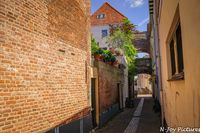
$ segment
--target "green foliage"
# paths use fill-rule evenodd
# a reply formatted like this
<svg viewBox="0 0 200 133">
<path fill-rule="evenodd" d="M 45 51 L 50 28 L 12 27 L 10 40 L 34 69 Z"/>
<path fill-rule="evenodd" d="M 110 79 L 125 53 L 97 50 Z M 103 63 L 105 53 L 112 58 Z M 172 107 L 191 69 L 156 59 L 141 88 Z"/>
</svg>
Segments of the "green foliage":
<svg viewBox="0 0 200 133">
<path fill-rule="evenodd" d="M 112 55 L 110 59 L 111 62 L 115 62 L 116 61 L 116 57 Z"/>
<path fill-rule="evenodd" d="M 106 62 L 115 62 L 116 60 L 115 56 L 111 53 L 112 52 L 108 50 L 104 50 L 103 56 L 103 60 Z"/>
<path fill-rule="evenodd" d="M 134 47 L 133 42 L 134 36 L 133 31 L 135 30 L 135 26 L 132 24 L 131 23 L 128 19 L 124 19 L 122 25 L 115 27 L 116 26 L 111 26 L 111 35 L 108 37 L 107 42 L 108 43 L 110 47 L 114 48 L 118 48 L 122 50 L 124 54 L 125 55 L 128 62 L 129 73 L 131 80 L 134 76 L 135 72 L 135 57 L 137 54 L 136 48 Z"/>
<path fill-rule="evenodd" d="M 135 80 L 134 79 L 135 74 L 136 76 L 136 70 L 135 61 L 133 62 L 128 64 L 128 70 L 129 76 L 128 74 L 130 81 L 131 81 Z"/>
<path fill-rule="evenodd" d="M 93 56 L 97 51 L 99 52 L 101 52 L 97 50 L 99 50 L 99 47 L 95 39 L 92 37 L 91 40 L 91 52 Z"/>
<path fill-rule="evenodd" d="M 133 33 L 134 30 L 135 32 L 135 26 L 136 25 L 132 24 L 127 18 L 123 20 L 123 23 L 120 28 L 122 31 L 123 32 L 127 35 L 132 35 Z"/>
<path fill-rule="evenodd" d="M 134 58 L 136 55 L 136 51 L 135 47 L 134 47 L 132 42 L 133 38 L 133 36 L 129 35 L 126 34 L 119 29 L 115 31 L 112 36 L 108 37 L 107 43 L 109 43 L 109 46 L 113 48 L 120 48 L 123 52 L 124 53 L 129 64 L 132 63 L 134 63 Z"/>
<path fill-rule="evenodd" d="M 103 54 L 104 52 L 104 50 L 100 48 L 99 48 L 93 53 L 96 54 Z"/>
<path fill-rule="evenodd" d="M 132 24 L 127 18 L 123 20 L 123 24 L 121 25 L 110 25 L 110 34 L 113 35 L 113 33 L 117 31 L 119 29 L 124 33 L 127 35 L 132 35 L 133 31 L 136 31 L 135 26 L 136 25 Z"/>
<path fill-rule="evenodd" d="M 125 34 L 119 29 L 115 30 L 115 31 L 112 35 L 107 38 L 107 42 L 110 47 L 115 48 L 121 48 L 122 49 L 124 44 L 127 42 L 127 38 Z"/>
<path fill-rule="evenodd" d="M 135 58 L 136 54 L 137 54 L 136 49 L 132 44 L 128 43 L 124 45 L 123 50 L 124 48 L 126 58 L 129 64 L 131 64 L 135 62 Z"/>
<path fill-rule="evenodd" d="M 91 40 L 91 51 L 92 55 L 97 55 L 98 54 L 102 55 L 104 63 L 105 62 L 115 62 L 116 60 L 115 56 L 113 55 L 111 51 L 107 50 L 105 50 L 99 47 L 95 39 L 93 37 Z"/>
</svg>

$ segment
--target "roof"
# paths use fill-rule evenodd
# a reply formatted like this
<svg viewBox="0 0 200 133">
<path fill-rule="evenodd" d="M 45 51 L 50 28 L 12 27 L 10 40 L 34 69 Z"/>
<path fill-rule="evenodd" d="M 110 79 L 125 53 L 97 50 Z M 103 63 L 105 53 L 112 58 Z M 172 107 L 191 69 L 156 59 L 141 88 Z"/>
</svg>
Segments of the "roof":
<svg viewBox="0 0 200 133">
<path fill-rule="evenodd" d="M 109 4 L 108 2 L 103 3 L 106 4 L 112 8 L 114 10 L 124 17 L 127 18 L 127 17 L 120 12 Z"/>
<path fill-rule="evenodd" d="M 113 24 L 120 23 L 124 20 L 123 19 L 128 18 L 125 16 L 113 7 L 107 2 L 105 2 L 93 15 L 92 13 L 91 20 L 91 24 L 94 25 L 104 25 Z M 100 14 L 105 14 L 105 18 L 101 19 L 97 19 L 97 16 Z"/>
</svg>

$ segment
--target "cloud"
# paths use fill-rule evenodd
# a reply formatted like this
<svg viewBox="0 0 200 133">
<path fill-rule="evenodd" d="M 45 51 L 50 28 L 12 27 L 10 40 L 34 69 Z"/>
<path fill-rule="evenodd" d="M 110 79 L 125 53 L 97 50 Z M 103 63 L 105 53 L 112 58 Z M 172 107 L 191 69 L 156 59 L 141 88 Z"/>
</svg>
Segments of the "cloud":
<svg viewBox="0 0 200 133">
<path fill-rule="evenodd" d="M 138 27 L 142 26 L 143 25 L 150 20 L 148 19 L 150 18 L 145 18 L 145 19 L 141 21 L 138 25 Z"/>
<path fill-rule="evenodd" d="M 129 3 L 131 8 L 133 8 L 141 6 L 144 4 L 144 0 L 124 0 Z"/>
</svg>

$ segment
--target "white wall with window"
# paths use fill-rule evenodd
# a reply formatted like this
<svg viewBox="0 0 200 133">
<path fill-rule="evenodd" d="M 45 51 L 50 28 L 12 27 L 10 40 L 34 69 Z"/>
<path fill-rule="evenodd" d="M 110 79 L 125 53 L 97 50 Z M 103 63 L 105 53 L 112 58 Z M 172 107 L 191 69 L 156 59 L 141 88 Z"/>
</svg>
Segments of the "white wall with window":
<svg viewBox="0 0 200 133">
<path fill-rule="evenodd" d="M 99 44 L 99 45 L 101 48 L 105 48 L 106 47 L 107 49 L 108 45 L 107 43 L 106 45 L 107 37 L 108 37 L 110 33 L 109 32 L 109 27 L 110 29 L 109 25 L 104 25 L 102 26 L 92 26 L 91 29 L 92 34 L 95 39 Z"/>
</svg>

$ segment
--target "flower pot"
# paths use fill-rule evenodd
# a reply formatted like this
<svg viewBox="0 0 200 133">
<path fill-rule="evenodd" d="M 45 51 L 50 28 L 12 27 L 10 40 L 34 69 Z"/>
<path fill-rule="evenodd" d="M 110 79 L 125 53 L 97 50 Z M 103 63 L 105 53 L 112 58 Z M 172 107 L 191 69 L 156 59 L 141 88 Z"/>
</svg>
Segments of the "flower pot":
<svg viewBox="0 0 200 133">
<path fill-rule="evenodd" d="M 101 54 L 97 54 L 93 56 L 95 57 L 94 58 L 99 61 L 102 60 L 102 55 Z"/>
</svg>

